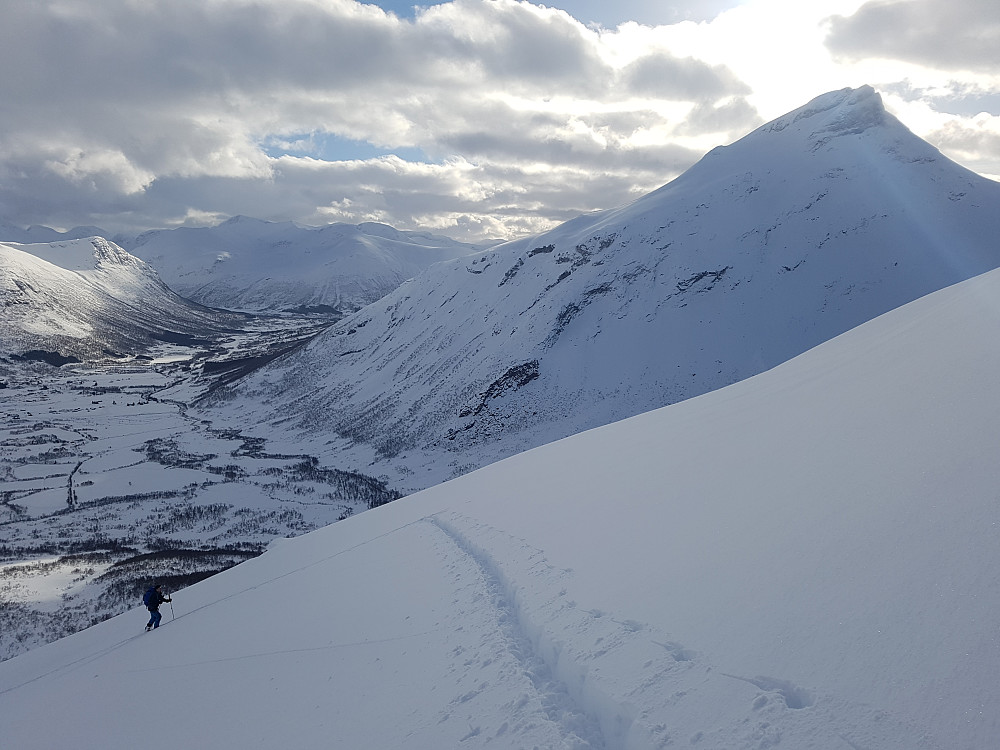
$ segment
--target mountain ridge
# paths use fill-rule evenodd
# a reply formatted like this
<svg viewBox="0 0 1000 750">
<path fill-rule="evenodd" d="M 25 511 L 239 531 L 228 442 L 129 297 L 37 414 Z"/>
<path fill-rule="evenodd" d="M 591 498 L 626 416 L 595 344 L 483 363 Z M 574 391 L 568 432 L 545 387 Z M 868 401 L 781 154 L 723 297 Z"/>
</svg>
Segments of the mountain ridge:
<svg viewBox="0 0 1000 750">
<path fill-rule="evenodd" d="M 171 289 L 202 304 L 230 309 L 273 312 L 302 308 L 349 313 L 377 300 L 431 264 L 475 253 L 481 248 L 427 232 L 402 231 L 386 225 L 369 222 L 355 225 L 340 223 L 310 228 L 290 222 L 271 222 L 238 215 L 215 227 L 149 231 L 125 242 L 125 248 L 152 264 Z"/>
<path fill-rule="evenodd" d="M 55 244 L 96 236 L 104 237 L 153 266 L 163 281 L 178 294 L 209 307 L 255 312 L 310 311 L 342 316 L 378 299 L 431 264 L 475 253 L 492 243 L 473 245 L 427 231 L 406 231 L 372 221 L 358 224 L 335 223 L 313 227 L 289 221 L 275 222 L 238 215 L 215 226 L 149 230 L 136 235 L 108 232 L 96 227 L 77 227 L 65 232 L 36 226 L 23 229 L 7 223 L 0 224 L 0 242 L 11 244 Z"/>
<path fill-rule="evenodd" d="M 6 355 L 22 355 L 28 351 L 48 352 L 80 361 L 96 361 L 127 358 L 140 355 L 169 336 L 198 336 L 221 333 L 243 320 L 242 316 L 208 308 L 183 299 L 167 287 L 149 265 L 101 236 L 82 239 L 27 245 L 0 243 L 0 300 L 7 312 L 7 324 L 0 333 L 0 349 Z"/>
<path fill-rule="evenodd" d="M 251 410 L 259 422 L 296 440 L 335 432 L 330 450 L 354 450 L 358 461 L 375 461 L 391 474 L 422 477 L 449 454 L 455 471 L 727 385 L 776 365 L 867 320 L 935 290 L 1000 265 L 1000 252 L 989 238 L 1000 235 L 1000 186 L 950 162 L 886 112 L 875 90 L 867 87 L 827 93 L 728 146 L 713 150 L 684 175 L 626 206 L 579 217 L 546 233 L 501 245 L 474 256 L 434 267 L 328 331 L 305 348 L 234 388 L 228 406 L 221 393 L 212 416 L 228 420 L 227 410 Z"/>
</svg>

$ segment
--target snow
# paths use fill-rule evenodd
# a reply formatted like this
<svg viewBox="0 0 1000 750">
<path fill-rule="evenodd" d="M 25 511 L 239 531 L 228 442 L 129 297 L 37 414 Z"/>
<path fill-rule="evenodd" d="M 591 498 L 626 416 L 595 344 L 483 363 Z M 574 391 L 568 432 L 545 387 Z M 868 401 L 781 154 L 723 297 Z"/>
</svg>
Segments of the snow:
<svg viewBox="0 0 1000 750">
<path fill-rule="evenodd" d="M 379 223 L 346 224 L 338 223 L 315 227 L 300 226 L 291 222 L 270 222 L 238 215 L 218 226 L 149 231 L 138 235 L 115 235 L 115 242 L 150 264 L 173 291 L 202 304 L 234 310 L 286 310 L 304 307 L 327 313 L 351 311 L 372 302 L 432 264 L 472 254 L 494 243 L 471 245 L 427 232 L 401 231 Z M 91 238 L 110 236 L 99 227 L 76 227 L 64 233 L 44 227 L 21 228 L 0 223 L 0 241 L 32 253 L 69 271 L 93 270 L 93 251 L 87 247 Z"/>
<path fill-rule="evenodd" d="M 289 310 L 300 306 L 336 308 L 343 312 L 355 310 L 379 298 L 434 263 L 466 256 L 483 248 L 422 232 L 401 232 L 383 224 L 332 224 L 320 227 L 304 227 L 288 222 L 268 222 L 240 216 L 213 227 L 150 231 L 135 238 L 120 238 L 124 247 L 151 264 L 173 290 L 201 304 L 229 309 L 252 310 Z"/>
<path fill-rule="evenodd" d="M 147 576 L 169 576 L 169 581 L 189 582 L 259 554 L 271 539 L 304 533 L 398 496 L 369 477 L 339 474 L 301 451 L 285 455 L 270 454 L 237 433 L 214 431 L 209 423 L 188 416 L 185 403 L 166 400 L 182 390 L 190 400 L 212 384 L 189 366 L 51 367 L 37 364 L 9 367 L 0 360 L 0 509 L 0 554 L 7 567 L 0 571 L 0 661 L 129 609 Z M 217 358 L 225 349 L 237 357 L 282 331 L 264 326 L 262 330 L 230 335 L 225 344 L 210 349 Z M 73 586 L 46 590 L 45 578 L 72 577 Z M 59 554 L 56 562 L 39 563 L 39 556 Z"/>
<path fill-rule="evenodd" d="M 3 588 L 4 597 L 7 601 L 32 602 L 35 607 L 50 610 L 58 609 L 66 597 L 78 592 L 83 588 L 80 564 L 68 564 L 59 558 L 37 558 L 29 561 L 0 565 L 0 580 L 16 582 L 5 584 Z M 110 566 L 97 564 L 91 566 L 97 574 L 103 573 Z"/>
<path fill-rule="evenodd" d="M 71 240 L 61 242 L 26 244 L 19 244 L 9 243 L 14 247 L 65 270 L 86 272 L 95 270 L 95 247 L 89 240 Z"/>
<path fill-rule="evenodd" d="M 122 359 L 148 349 L 165 335 L 210 336 L 245 322 L 239 316 L 205 308 L 181 298 L 164 285 L 150 266 L 100 236 L 86 239 L 31 245 L 0 244 L 0 305 L 4 306 L 7 324 L 0 331 L 0 350 L 13 355 L 32 350 L 43 350 L 86 360 Z"/>
<path fill-rule="evenodd" d="M 250 428 L 271 441 L 302 446 L 332 462 L 386 477 L 409 492 L 538 445 L 726 386 L 774 366 L 872 318 L 936 290 L 1000 266 L 1000 186 L 949 161 L 887 113 L 871 87 L 832 92 L 712 153 L 670 184 L 623 207 L 577 218 L 545 234 L 501 245 L 487 252 L 432 267 L 384 298 L 339 322 L 295 353 L 252 374 L 204 411 L 210 419 Z"/>
<path fill-rule="evenodd" d="M 273 543 L 266 554 L 178 593 L 160 631 L 145 635 L 141 608 L 0 664 L 5 746 L 27 750 L 62 746 L 125 747 L 660 748 L 664 747 L 976 750 L 994 746 L 1000 722 L 998 691 L 1000 592 L 998 421 L 1000 417 L 1000 272 L 992 272 L 909 303 L 756 377 L 711 393 L 546 445 L 296 539 Z M 58 720 L 39 719 L 58 705 Z"/>
</svg>

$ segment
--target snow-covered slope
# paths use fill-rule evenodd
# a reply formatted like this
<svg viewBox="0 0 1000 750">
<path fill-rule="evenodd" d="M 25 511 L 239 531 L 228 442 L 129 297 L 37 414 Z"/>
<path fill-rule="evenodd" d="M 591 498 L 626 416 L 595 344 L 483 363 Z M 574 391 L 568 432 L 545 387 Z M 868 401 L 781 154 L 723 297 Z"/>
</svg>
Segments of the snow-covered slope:
<svg viewBox="0 0 1000 750">
<path fill-rule="evenodd" d="M 144 635 L 141 609 L 0 664 L 4 744 L 24 750 L 75 747 L 594 748 L 641 750 L 670 747 L 922 750 L 982 750 L 995 746 L 1000 708 L 996 630 L 1000 615 L 1000 505 L 1000 432 L 1000 272 L 993 272 L 911 303 L 760 375 L 724 389 L 518 455 L 412 497 L 272 547 L 264 556 L 177 594 L 163 630 Z"/>
<path fill-rule="evenodd" d="M 151 231 L 131 240 L 123 240 L 126 248 L 152 265 L 171 288 L 190 299 L 215 307 L 251 310 L 285 310 L 296 308 L 351 312 L 382 297 L 432 264 L 468 255 L 482 248 L 428 233 L 399 231 L 385 225 L 372 223 L 352 225 L 338 223 L 315 228 L 298 226 L 290 222 L 274 223 L 243 217 L 236 217 L 216 227 Z"/>
<path fill-rule="evenodd" d="M 580 217 L 544 235 L 504 245 L 472 258 L 435 266 L 388 297 L 338 324 L 304 350 L 244 383 L 231 406 L 245 425 L 248 411 L 277 438 L 276 427 L 312 434 L 339 452 L 360 445 L 359 466 L 381 460 L 384 470 L 419 489 L 441 478 L 442 452 L 452 450 L 455 473 L 554 439 L 727 385 L 762 371 L 863 322 L 932 291 L 1000 265 L 1000 186 L 952 163 L 885 112 L 877 92 L 867 87 L 828 93 L 725 148 L 717 148 L 677 180 L 621 209 Z"/>
<path fill-rule="evenodd" d="M 209 309 L 183 299 L 166 287 L 150 266 L 102 237 L 30 245 L 0 244 L 0 303 L 4 310 L 4 325 L 0 330 L 0 353 L 20 355 L 35 350 L 54 354 L 53 361 L 71 357 L 82 361 L 134 355 L 154 343 L 216 333 L 235 323 L 239 317 Z"/>
</svg>

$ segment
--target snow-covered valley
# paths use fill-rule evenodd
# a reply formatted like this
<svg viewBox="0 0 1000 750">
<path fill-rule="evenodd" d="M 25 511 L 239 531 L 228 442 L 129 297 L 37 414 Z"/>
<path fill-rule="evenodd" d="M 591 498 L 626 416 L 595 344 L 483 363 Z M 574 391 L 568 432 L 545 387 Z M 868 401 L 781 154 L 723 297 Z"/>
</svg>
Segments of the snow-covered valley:
<svg viewBox="0 0 1000 750">
<path fill-rule="evenodd" d="M 0 362 L 0 585 L 0 660 L 73 632 L 131 607 L 147 579 L 157 576 L 174 589 L 259 554 L 273 538 L 300 534 L 393 499 L 399 495 L 374 478 L 326 467 L 310 454 L 269 454 L 262 439 L 245 438 L 235 429 L 219 430 L 188 412 L 188 404 L 223 381 L 306 339 L 330 323 L 294 316 L 245 320 L 243 332 L 231 331 L 216 341 L 187 346 L 162 344 L 146 362 L 53 367 L 39 363 Z"/>
<path fill-rule="evenodd" d="M 176 594 L 164 628 L 145 635 L 141 608 L 0 664 L 5 741 L 25 750 L 58 746 L 144 747 L 627 748 L 982 750 L 994 744 L 1000 710 L 995 689 L 1000 568 L 997 450 L 1000 274 L 994 272 L 920 299 L 753 378 L 709 394 L 544 446 L 305 536 L 272 545 L 266 554 Z M 60 721 L 38 721 L 38 711 L 59 705 Z M 162 717 L 163 732 L 149 732 L 150 716 Z"/>
</svg>

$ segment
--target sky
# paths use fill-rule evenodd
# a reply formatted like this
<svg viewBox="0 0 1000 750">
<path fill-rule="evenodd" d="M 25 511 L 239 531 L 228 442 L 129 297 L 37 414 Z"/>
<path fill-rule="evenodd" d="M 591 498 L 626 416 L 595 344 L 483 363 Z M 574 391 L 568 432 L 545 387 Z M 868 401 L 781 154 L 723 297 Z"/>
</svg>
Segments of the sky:
<svg viewBox="0 0 1000 750">
<path fill-rule="evenodd" d="M 353 0 L 176 0 L 167 4 L 129 0 L 12 0 L 0 6 L 0 221 L 22 227 L 96 225 L 111 231 L 212 225 L 238 214 L 312 225 L 380 221 L 401 229 L 429 230 L 463 240 L 508 239 L 542 231 L 583 212 L 621 205 L 673 179 L 714 146 L 727 143 L 827 91 L 870 83 L 904 124 L 960 163 L 986 176 L 1000 176 L 1000 6 L 991 0 L 907 0 L 868 2 L 857 0 L 698 0 L 682 2 L 572 0 L 549 6 L 514 0 L 455 0 L 417 6 L 407 2 L 360 3 Z"/>
</svg>

